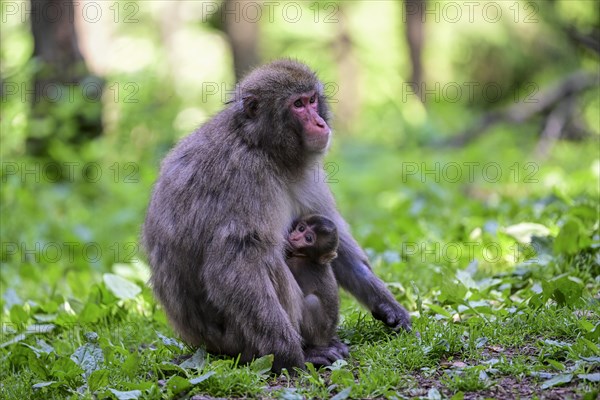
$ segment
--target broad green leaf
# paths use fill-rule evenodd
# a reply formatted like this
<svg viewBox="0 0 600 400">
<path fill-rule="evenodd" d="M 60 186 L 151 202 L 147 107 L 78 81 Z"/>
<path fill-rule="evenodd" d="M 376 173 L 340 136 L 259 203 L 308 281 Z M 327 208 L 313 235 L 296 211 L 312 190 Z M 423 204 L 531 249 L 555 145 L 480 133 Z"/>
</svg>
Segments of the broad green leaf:
<svg viewBox="0 0 600 400">
<path fill-rule="evenodd" d="M 27 349 L 27 358 L 28 368 L 40 379 L 44 380 L 48 380 L 50 376 L 46 363 L 33 352 L 29 349 Z"/>
<path fill-rule="evenodd" d="M 441 292 L 438 298 L 439 302 L 455 305 L 463 304 L 468 290 L 463 284 L 459 282 L 455 282 L 449 279 L 441 288 Z"/>
<path fill-rule="evenodd" d="M 435 388 L 430 388 L 427 394 L 427 398 L 430 400 L 441 400 L 442 397 L 439 391 Z"/>
<path fill-rule="evenodd" d="M 334 370 L 331 374 L 330 379 L 332 383 L 337 385 L 341 387 L 345 387 L 354 384 L 354 376 L 351 371 L 347 370 L 340 369 Z"/>
<path fill-rule="evenodd" d="M 598 400 L 598 395 L 600 394 L 600 390 L 596 389 L 592 389 L 591 391 L 587 392 L 582 396 L 582 400 Z"/>
<path fill-rule="evenodd" d="M 173 392 L 175 394 L 181 393 L 181 392 L 189 389 L 193 386 L 192 385 L 188 380 L 181 377 L 177 375 L 173 375 L 168 381 L 167 384 L 167 388 Z"/>
<path fill-rule="evenodd" d="M 600 382 L 600 373 L 592 373 L 588 374 L 578 374 L 577 377 L 583 380 L 586 380 L 592 382 Z"/>
<path fill-rule="evenodd" d="M 581 302 L 581 297 L 583 293 L 584 285 L 583 281 L 576 277 L 563 274 L 547 281 L 542 281 L 543 293 L 546 298 L 551 298 L 557 302 L 561 306 L 574 306 Z"/>
<path fill-rule="evenodd" d="M 538 236 L 542 237 L 550 235 L 550 230 L 546 226 L 536 223 L 527 222 L 524 222 L 509 226 L 503 229 L 505 233 L 511 236 L 521 243 L 531 243 L 532 237 L 534 236 Z"/>
<path fill-rule="evenodd" d="M 473 275 L 467 270 L 457 270 L 456 273 L 456 277 L 465 287 L 470 288 L 477 288 L 478 286 L 473 279 Z"/>
<path fill-rule="evenodd" d="M 93 372 L 100 368 L 104 361 L 104 357 L 103 353 L 101 349 L 98 345 L 91 343 L 87 343 L 80 347 L 72 354 L 70 358 L 85 371 L 84 375 L 87 379 L 91 374 Z"/>
<path fill-rule="evenodd" d="M 104 369 L 100 369 L 95 371 L 91 373 L 88 379 L 88 385 L 92 393 L 104 387 L 108 386 L 109 382 L 109 378 L 110 374 L 108 370 Z"/>
<path fill-rule="evenodd" d="M 545 381 L 541 386 L 542 389 L 547 389 L 551 387 L 558 386 L 562 385 L 563 384 L 571 382 L 573 378 L 573 374 L 559 374 L 550 379 Z"/>
<path fill-rule="evenodd" d="M 578 341 L 583 343 L 589 350 L 596 354 L 600 354 L 600 349 L 598 345 L 590 340 L 586 338 L 579 338 Z"/>
<path fill-rule="evenodd" d="M 587 332 L 589 332 L 593 331 L 594 327 L 595 327 L 594 324 L 589 321 L 582 319 L 581 319 L 577 321 L 577 323 L 579 326 L 580 327 Z"/>
<path fill-rule="evenodd" d="M 568 348 L 572 346 L 572 344 L 568 342 L 560 341 L 549 339 L 544 339 L 543 341 L 539 341 L 542 343 L 551 346 L 555 346 L 561 348 Z"/>
<path fill-rule="evenodd" d="M 597 323 L 592 331 L 586 334 L 585 337 L 590 340 L 593 340 L 597 342 L 600 342 L 600 323 Z"/>
<path fill-rule="evenodd" d="M 156 332 L 157 336 L 160 338 L 164 345 L 173 351 L 179 350 L 183 350 L 184 349 L 184 345 L 176 339 L 167 337 L 168 336 L 163 335 L 159 332 Z"/>
<path fill-rule="evenodd" d="M 488 342 L 488 338 L 484 337 L 478 337 L 475 342 L 476 344 L 476 348 L 479 349 L 485 346 Z"/>
<path fill-rule="evenodd" d="M 207 353 L 204 349 L 198 348 L 194 354 L 189 358 L 184 361 L 180 364 L 180 367 L 186 369 L 202 369 L 206 362 Z"/>
<path fill-rule="evenodd" d="M 55 381 L 48 381 L 46 382 L 42 382 L 32 385 L 32 388 L 35 389 L 39 389 L 45 387 L 52 386 L 56 386 L 57 382 Z"/>
<path fill-rule="evenodd" d="M 32 346 L 25 343 L 23 343 L 23 345 L 28 347 L 38 356 L 48 354 L 54 351 L 54 348 L 42 340 L 37 340 L 38 347 Z"/>
<path fill-rule="evenodd" d="M 578 253 L 581 250 L 587 247 L 591 244 L 591 240 L 582 223 L 578 219 L 570 218 L 564 224 L 554 242 L 554 250 L 556 254 L 560 254 L 565 253 L 570 255 Z"/>
<path fill-rule="evenodd" d="M 196 385 L 208 379 L 212 376 L 216 374 L 216 372 L 214 371 L 210 371 L 200 376 L 189 380 L 190 384 L 195 385 Z"/>
<path fill-rule="evenodd" d="M 164 372 L 173 371 L 177 373 L 185 373 L 185 370 L 178 365 L 177 365 L 170 361 L 163 361 L 157 366 L 161 369 L 160 370 Z M 172 374 L 168 374 L 166 375 L 170 375 Z"/>
<path fill-rule="evenodd" d="M 348 364 L 349 363 L 345 360 L 341 359 L 337 360 L 331 365 L 326 367 L 325 368 L 331 371 L 339 370 L 347 366 Z"/>
<path fill-rule="evenodd" d="M 89 302 L 85 304 L 83 310 L 79 314 L 79 318 L 80 322 L 85 323 L 93 323 L 97 322 L 108 313 L 98 305 L 94 303 Z"/>
<path fill-rule="evenodd" d="M 10 310 L 13 306 L 18 305 L 22 305 L 23 303 L 22 299 L 18 296 L 17 292 L 12 288 L 8 288 L 2 297 L 5 302 L 4 306 L 5 308 Z"/>
<path fill-rule="evenodd" d="M 23 340 L 27 337 L 25 334 L 22 333 L 17 335 L 10 340 L 1 344 L 0 343 L 0 348 L 3 348 L 8 346 L 19 342 Z"/>
<path fill-rule="evenodd" d="M 343 400 L 348 398 L 349 397 L 352 390 L 352 387 L 348 387 L 346 388 L 331 398 L 331 400 Z"/>
<path fill-rule="evenodd" d="M 92 332 L 86 332 L 84 335 L 85 338 L 87 342 L 92 343 L 97 343 L 99 339 L 99 335 L 95 332 L 91 331 Z"/>
<path fill-rule="evenodd" d="M 27 326 L 26 333 L 29 334 L 47 334 L 53 331 L 56 327 L 56 325 L 52 324 L 32 324 Z"/>
<path fill-rule="evenodd" d="M 571 207 L 568 211 L 568 215 L 574 217 L 578 219 L 583 223 L 587 223 L 587 226 L 591 227 L 597 222 L 598 218 L 598 212 L 597 205 L 587 204 L 581 204 Z"/>
<path fill-rule="evenodd" d="M 125 388 L 131 390 L 139 390 L 144 391 L 149 390 L 157 385 L 157 382 L 153 381 L 143 381 L 129 382 L 123 379 L 122 384 L 123 388 Z"/>
<path fill-rule="evenodd" d="M 150 268 L 139 260 L 132 260 L 131 263 L 124 264 L 120 263 L 113 264 L 112 268 L 112 272 L 127 279 L 136 279 L 145 282 L 149 280 L 150 276 L 149 272 Z"/>
<path fill-rule="evenodd" d="M 70 358 L 64 357 L 59 357 L 52 365 L 51 375 L 55 377 L 62 381 L 72 379 L 81 375 L 84 371 L 77 363 Z"/>
<path fill-rule="evenodd" d="M 274 357 L 272 354 L 269 354 L 254 360 L 250 366 L 251 370 L 261 375 L 269 373 L 273 365 Z"/>
<path fill-rule="evenodd" d="M 129 354 L 125 360 L 121 365 L 121 372 L 128 377 L 133 378 L 136 374 L 140 364 L 141 358 L 138 352 L 134 352 Z"/>
<path fill-rule="evenodd" d="M 29 318 L 29 314 L 24 310 L 24 306 L 19 304 L 14 304 L 10 309 L 10 320 L 12 323 L 19 324 L 23 324 L 27 322 Z"/>
<path fill-rule="evenodd" d="M 592 363 L 596 363 L 600 364 L 600 356 L 593 356 L 591 357 L 581 357 L 582 360 Z"/>
<path fill-rule="evenodd" d="M 560 371 L 564 371 L 566 366 L 558 361 L 551 359 L 547 359 L 546 361 L 553 367 L 557 370 Z"/>
<path fill-rule="evenodd" d="M 287 388 L 280 392 L 279 395 L 279 399 L 284 400 L 303 400 L 304 398 L 305 397 L 298 393 L 296 388 Z"/>
<path fill-rule="evenodd" d="M 41 322 L 52 322 L 56 320 L 57 316 L 57 314 L 41 314 L 37 313 L 39 314 L 34 314 L 33 317 L 36 321 Z"/>
<path fill-rule="evenodd" d="M 119 391 L 115 389 L 109 389 L 110 392 L 119 400 L 134 400 L 140 398 L 142 395 L 142 391 L 138 390 L 126 391 Z"/>
<path fill-rule="evenodd" d="M 39 339 L 36 343 L 37 343 L 38 347 L 42 353 L 48 354 L 52 352 L 54 352 L 54 347 L 45 342 L 43 339 Z"/>
<path fill-rule="evenodd" d="M 452 317 L 452 314 L 443 308 L 435 304 L 426 304 L 426 308 L 427 307 L 436 313 L 445 317 L 450 318 Z"/>
<path fill-rule="evenodd" d="M 128 280 L 117 275 L 111 274 L 104 274 L 103 280 L 107 288 L 117 297 L 122 300 L 135 298 L 142 291 L 140 287 L 136 284 Z"/>
</svg>

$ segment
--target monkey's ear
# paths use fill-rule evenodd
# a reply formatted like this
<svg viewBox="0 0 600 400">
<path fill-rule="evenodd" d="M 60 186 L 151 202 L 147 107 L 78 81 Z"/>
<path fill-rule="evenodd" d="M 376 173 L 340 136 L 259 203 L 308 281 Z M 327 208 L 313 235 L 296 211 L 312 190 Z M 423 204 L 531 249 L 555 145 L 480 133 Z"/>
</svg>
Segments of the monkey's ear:
<svg viewBox="0 0 600 400">
<path fill-rule="evenodd" d="M 243 98 L 243 107 L 245 115 L 249 118 L 253 118 L 256 116 L 258 109 L 258 99 L 253 95 L 248 95 Z"/>
<path fill-rule="evenodd" d="M 327 264 L 331 262 L 336 258 L 338 257 L 337 252 L 333 251 L 334 252 L 327 253 L 322 255 L 319 259 L 319 264 Z"/>
</svg>

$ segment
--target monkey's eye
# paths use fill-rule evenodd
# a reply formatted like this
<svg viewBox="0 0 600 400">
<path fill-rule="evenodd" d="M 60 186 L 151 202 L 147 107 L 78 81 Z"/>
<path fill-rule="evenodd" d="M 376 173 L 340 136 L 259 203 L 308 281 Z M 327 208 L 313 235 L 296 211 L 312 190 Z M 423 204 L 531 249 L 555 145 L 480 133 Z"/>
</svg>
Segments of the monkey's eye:
<svg viewBox="0 0 600 400">
<path fill-rule="evenodd" d="M 304 232 L 305 230 L 305 229 L 304 225 L 299 225 L 297 229 L 298 229 L 299 232 Z"/>
<path fill-rule="evenodd" d="M 293 103 L 295 107 L 300 108 L 304 105 L 303 104 L 301 100 L 302 99 L 299 99 L 297 100 Z"/>
<path fill-rule="evenodd" d="M 305 237 L 307 243 L 312 243 L 313 241 L 313 236 L 309 234 L 308 233 Z"/>
<path fill-rule="evenodd" d="M 314 94 L 309 100 L 309 101 L 312 105 L 316 100 L 316 96 Z"/>
</svg>

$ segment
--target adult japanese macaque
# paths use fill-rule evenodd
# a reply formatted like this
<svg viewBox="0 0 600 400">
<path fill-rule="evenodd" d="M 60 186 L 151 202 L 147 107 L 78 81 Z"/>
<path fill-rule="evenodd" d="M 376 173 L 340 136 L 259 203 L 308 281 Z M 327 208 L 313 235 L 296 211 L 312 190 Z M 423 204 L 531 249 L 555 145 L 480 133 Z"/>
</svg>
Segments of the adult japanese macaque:
<svg viewBox="0 0 600 400">
<path fill-rule="evenodd" d="M 321 84 L 314 73 L 302 63 L 290 60 L 279 60 L 255 69 L 239 83 L 235 96 L 222 111 L 180 142 L 165 158 L 149 204 L 143 230 L 143 241 L 152 271 L 150 282 L 175 329 L 189 345 L 205 345 L 209 352 L 238 356 L 243 363 L 267 354 L 274 354 L 274 372 L 282 368 L 301 367 L 317 355 L 303 352 L 300 330 L 303 294 L 286 263 L 284 247 L 291 223 L 302 215 L 319 214 L 331 219 L 337 227 L 339 238 L 338 256 L 332 264 L 337 282 L 367 307 L 375 317 L 394 329 L 410 329 L 409 314 L 396 301 L 383 282 L 374 275 L 363 251 L 350 234 L 347 224 L 339 214 L 329 189 L 325 183 L 314 178 L 314 169 L 330 145 L 329 113 Z"/>
<path fill-rule="evenodd" d="M 345 358 L 348 354 L 348 347 L 340 341 L 336 333 L 339 316 L 339 300 L 337 283 L 330 263 L 337 257 L 338 237 L 337 229 L 333 221 L 319 215 L 311 215 L 302 218 L 295 222 L 288 237 L 287 250 L 287 264 L 304 294 L 301 325 L 300 326 L 305 354 L 317 365 L 329 365 L 333 360 Z"/>
</svg>

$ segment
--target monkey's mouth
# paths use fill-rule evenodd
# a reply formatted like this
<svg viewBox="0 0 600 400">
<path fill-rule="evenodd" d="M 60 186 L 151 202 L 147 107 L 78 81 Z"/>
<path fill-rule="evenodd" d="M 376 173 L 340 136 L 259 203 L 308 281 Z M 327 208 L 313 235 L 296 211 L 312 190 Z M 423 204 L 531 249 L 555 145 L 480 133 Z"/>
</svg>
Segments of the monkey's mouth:
<svg viewBox="0 0 600 400">
<path fill-rule="evenodd" d="M 286 258 L 290 258 L 293 257 L 294 248 L 293 247 L 289 240 L 288 239 L 285 243 L 285 256 Z"/>
<path fill-rule="evenodd" d="M 326 133 L 307 135 L 305 140 L 306 146 L 309 149 L 320 152 L 328 150 L 331 140 L 331 129 Z"/>
<path fill-rule="evenodd" d="M 295 251 L 295 248 L 291 241 L 287 240 L 285 246 L 285 256 L 286 258 L 299 257 L 307 257 L 306 255 Z"/>
</svg>

